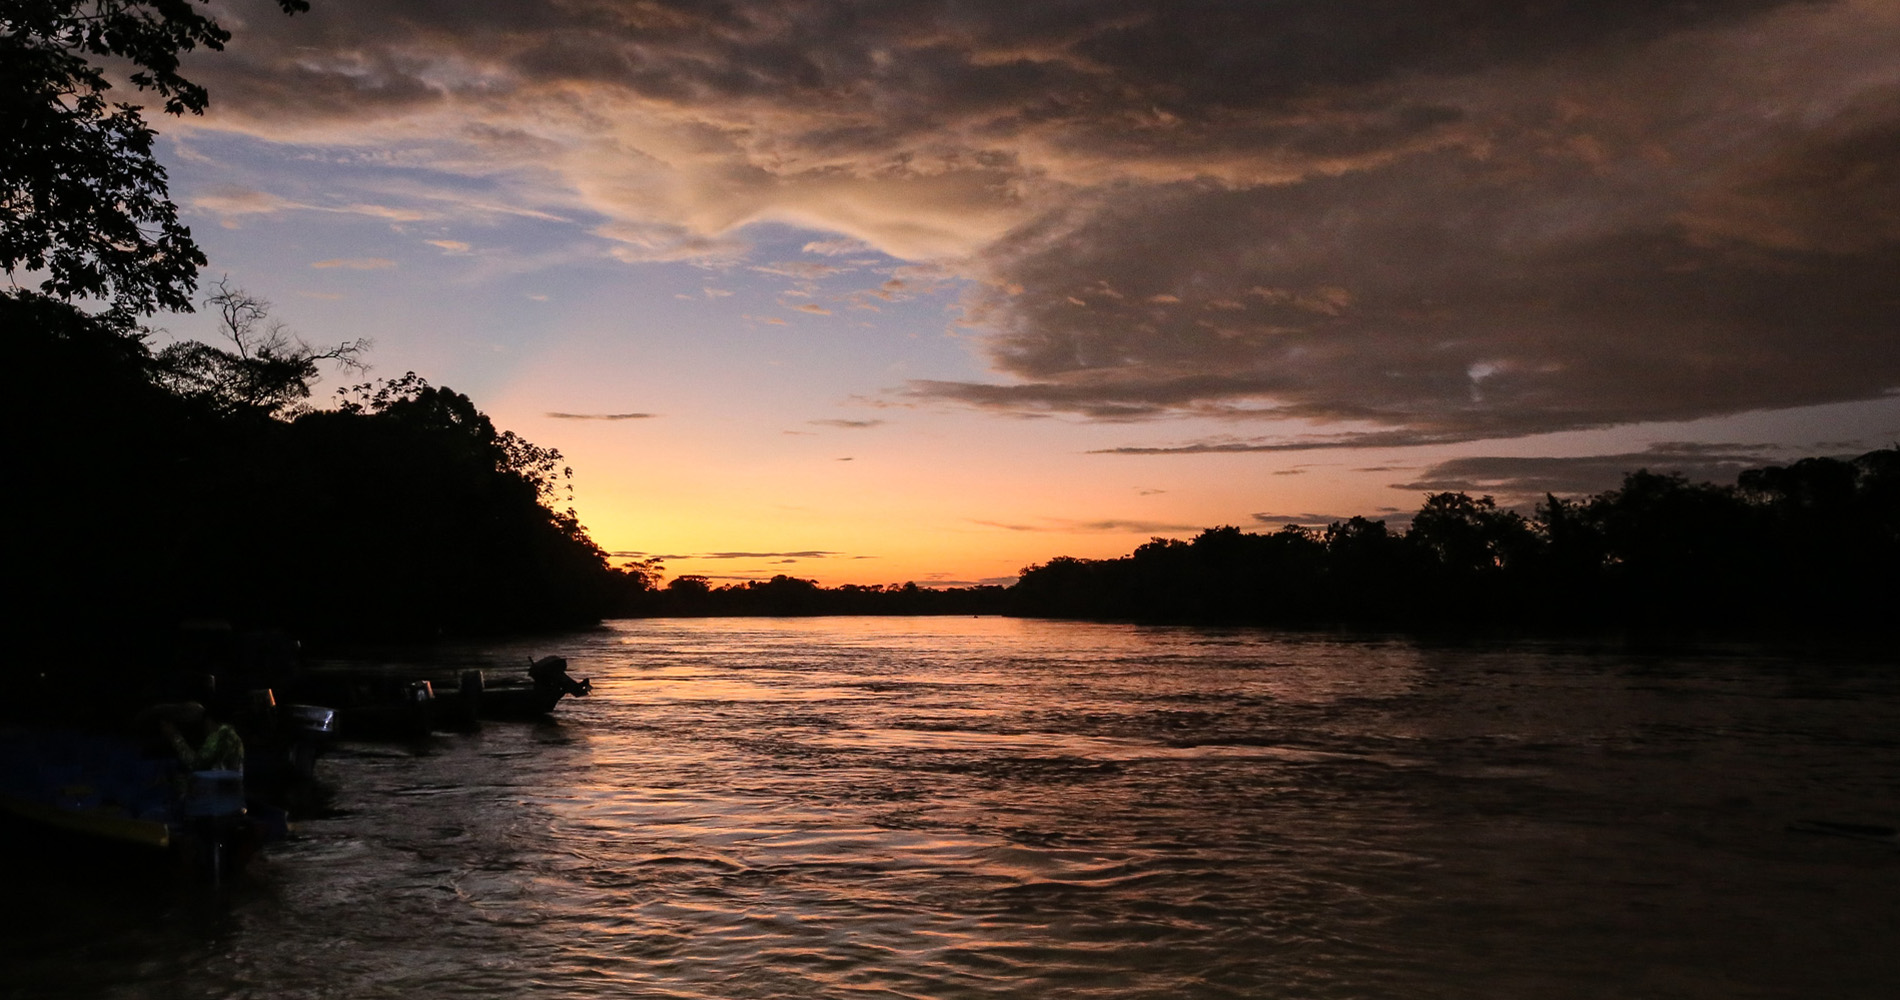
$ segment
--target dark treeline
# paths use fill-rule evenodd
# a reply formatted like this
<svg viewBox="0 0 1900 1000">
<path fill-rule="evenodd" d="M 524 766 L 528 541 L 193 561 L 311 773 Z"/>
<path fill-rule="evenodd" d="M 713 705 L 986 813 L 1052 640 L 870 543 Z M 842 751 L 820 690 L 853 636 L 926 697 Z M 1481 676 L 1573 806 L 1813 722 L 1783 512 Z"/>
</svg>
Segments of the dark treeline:
<svg viewBox="0 0 1900 1000">
<path fill-rule="evenodd" d="M 1014 588 L 822 587 L 789 577 L 717 587 L 687 576 L 656 590 L 657 565 L 614 570 L 562 501 L 567 479 L 558 454 L 499 430 L 464 396 L 411 375 L 353 387 L 330 409 L 307 404 L 324 363 L 360 368 L 361 341 L 315 349 L 268 323 L 266 304 L 222 284 L 202 303 L 219 309 L 229 346 L 184 342 L 154 352 L 140 318 L 194 307 L 203 255 L 179 220 L 141 108 L 109 97 L 115 72 L 170 116 L 203 112 L 208 92 L 180 74 L 182 52 L 221 48 L 231 34 L 192 4 L 51 3 L 31 6 L 0 35 L 0 265 L 11 287 L 0 293 L 0 401 L 11 448 L 3 616 L 17 663 L 33 665 L 89 645 L 108 650 L 200 618 L 289 631 L 307 638 L 412 638 L 581 625 L 615 614 L 914 614 L 982 612 L 1139 620 L 1400 625 L 1484 623 L 1560 627 L 1615 625 L 1843 627 L 1889 620 L 1900 548 L 1900 452 L 1750 471 L 1732 488 L 1637 472 L 1620 489 L 1577 502 L 1550 498 L 1529 518 L 1460 493 L 1434 495 L 1402 534 L 1365 519 L 1261 535 L 1216 527 L 1189 541 L 1157 540 L 1118 560 L 1058 559 L 1028 568 Z M 286 15 L 308 9 L 304 0 L 276 0 Z"/>
<path fill-rule="evenodd" d="M 152 639 L 193 618 L 288 630 L 309 637 L 411 637 L 571 625 L 595 621 L 648 580 L 613 570 L 571 514 L 557 510 L 566 475 L 558 454 L 498 430 L 466 397 L 411 376 L 359 386 L 327 410 L 307 405 L 311 385 L 326 362 L 361 370 L 362 341 L 315 349 L 269 321 L 266 303 L 222 283 L 203 301 L 196 294 L 205 256 L 179 218 L 142 104 L 168 115 L 200 114 L 210 104 L 207 89 L 181 74 L 185 52 L 222 49 L 232 33 L 195 4 L 54 2 L 9 6 L 0 44 L 0 239 L 0 342 L 8 353 L 0 380 L 12 469 L 5 566 L 11 595 L 1 606 L 17 663 L 31 665 L 80 656 L 145 655 Z M 230 344 L 176 343 L 154 352 L 142 319 L 199 305 L 216 307 Z M 306 11 L 306 0 L 276 0 L 285 15 Z"/>
<path fill-rule="evenodd" d="M 306 403 L 321 362 L 353 363 L 360 343 L 320 351 L 264 325 L 266 305 L 223 287 L 208 301 L 223 311 L 230 349 L 186 341 L 155 352 L 133 321 L 29 293 L 0 294 L 0 327 L 13 354 L 0 379 L 16 470 L 7 564 L 16 597 L 5 604 L 8 630 L 31 652 L 54 652 L 77 643 L 164 634 L 192 618 L 286 630 L 309 639 L 422 638 L 585 625 L 609 616 L 1008 614 L 1145 621 L 1404 627 L 1759 629 L 1888 627 L 1900 563 L 1900 449 L 1748 471 L 1731 487 L 1636 471 L 1617 489 L 1576 501 L 1549 497 L 1529 517 L 1459 492 L 1431 495 L 1403 532 L 1368 519 L 1258 534 L 1221 526 L 1187 541 L 1157 539 L 1116 560 L 1058 558 L 1027 568 L 1015 587 L 822 586 L 789 576 L 720 586 L 686 575 L 657 588 L 658 566 L 613 569 L 562 501 L 567 478 L 558 454 L 500 430 L 465 396 L 412 375 L 351 387 L 328 409 Z"/>
<path fill-rule="evenodd" d="M 351 361 L 360 344 L 322 352 L 259 325 L 265 304 L 224 289 L 212 304 L 244 306 L 226 317 L 231 349 L 189 342 L 153 352 L 132 322 L 29 293 L 0 294 L 0 327 L 10 355 L 0 382 L 14 454 L 7 566 L 14 596 L 6 605 L 9 634 L 36 646 L 61 648 L 163 633 L 184 620 L 214 618 L 243 627 L 281 628 L 309 638 L 421 637 L 586 624 L 616 609 L 646 578 L 614 570 L 570 513 L 555 510 L 565 481 L 559 455 L 499 430 L 464 396 L 411 375 L 355 387 L 327 410 L 303 403 L 321 360 Z"/>
<path fill-rule="evenodd" d="M 680 576 L 662 588 L 624 589 L 617 613 L 628 616 L 996 614 L 1128 621 L 1434 629 L 1493 628 L 1536 630 L 1636 629 L 1735 633 L 1820 628 L 1830 633 L 1889 629 L 1900 576 L 1900 451 L 1883 449 L 1849 460 L 1818 458 L 1744 472 L 1733 486 L 1691 482 L 1680 476 L 1641 471 L 1627 475 L 1621 488 L 1579 500 L 1548 496 L 1528 517 L 1484 497 L 1452 492 L 1430 495 L 1404 531 L 1358 517 L 1319 529 L 1290 526 L 1264 535 L 1218 526 L 1187 541 L 1157 538 L 1124 558 L 1096 560 L 1060 557 L 1026 568 L 1016 585 L 932 590 L 915 585 L 826 587 L 790 576 L 717 586 L 701 576 Z"/>
<path fill-rule="evenodd" d="M 1640 471 L 1627 476 L 1621 488 L 1576 501 L 1548 496 L 1529 518 L 1460 492 L 1431 495 L 1404 532 L 1358 517 L 1319 530 L 1290 527 L 1266 535 L 1215 527 L 1188 541 L 1156 539 L 1121 559 L 1091 560 L 1064 557 L 1027 568 L 1009 595 L 1012 614 L 1153 621 L 1428 628 L 1483 626 L 1541 629 L 1627 628 L 1740 631 L 1820 628 L 1830 632 L 1891 630 L 1900 585 L 1900 450 L 1888 449 L 1845 460 L 1818 458 L 1744 472 L 1734 487 L 1690 482 L 1679 476 Z"/>
<path fill-rule="evenodd" d="M 900 585 L 844 585 L 828 589 L 812 581 L 779 574 L 766 581 L 747 581 L 714 587 L 705 577 L 686 575 L 670 580 L 664 588 L 642 591 L 627 591 L 622 613 L 629 616 L 749 616 L 860 615 L 935 615 L 1000 613 L 1007 610 L 1008 591 L 1000 586 L 932 589 L 911 582 Z"/>
</svg>

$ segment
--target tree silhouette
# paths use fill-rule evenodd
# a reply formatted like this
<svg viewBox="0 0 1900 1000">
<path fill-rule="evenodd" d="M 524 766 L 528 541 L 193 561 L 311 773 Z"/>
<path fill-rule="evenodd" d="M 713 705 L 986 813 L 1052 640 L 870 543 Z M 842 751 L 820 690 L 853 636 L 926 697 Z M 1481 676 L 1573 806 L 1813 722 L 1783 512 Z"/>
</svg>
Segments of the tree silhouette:
<svg viewBox="0 0 1900 1000">
<path fill-rule="evenodd" d="M 0 264 L 11 278 L 23 272 L 42 275 L 39 291 L 63 299 L 93 298 L 127 315 L 147 315 L 160 309 L 189 311 L 198 269 L 206 262 L 169 198 L 165 171 L 151 152 L 155 133 L 136 104 L 109 101 L 105 62 L 130 65 L 133 86 L 157 94 L 167 114 L 202 113 L 209 100 L 204 88 L 179 75 L 180 56 L 199 47 L 220 50 L 231 35 L 187 0 L 7 0 L 0 8 L 0 191 Z M 306 0 L 277 0 L 285 14 L 308 10 Z"/>
<path fill-rule="evenodd" d="M 271 303 L 232 286 L 225 277 L 217 282 L 217 292 L 204 303 L 218 310 L 222 331 L 235 349 L 229 352 L 198 341 L 183 341 L 166 347 L 156 357 L 155 372 L 160 381 L 174 392 L 221 413 L 285 416 L 310 395 L 310 386 L 319 376 L 320 362 L 329 361 L 346 370 L 361 372 L 368 368 L 362 357 L 372 344 L 364 337 L 319 350 L 291 334 L 285 324 L 270 319 Z"/>
<path fill-rule="evenodd" d="M 682 599 L 702 598 L 711 592 L 709 581 L 702 575 L 681 575 L 668 582 L 665 589 L 670 596 Z"/>
<path fill-rule="evenodd" d="M 1320 533 L 1291 527 L 1264 536 L 1221 526 L 1187 541 L 1156 538 L 1120 559 L 1091 560 L 1060 557 L 1026 568 L 1008 597 L 1014 613 L 1063 617 L 1298 625 L 1343 623 L 1424 628 L 1491 626 L 1596 630 L 1606 628 L 1761 630 L 1890 631 L 1900 563 L 1900 448 L 1871 452 L 1850 460 L 1819 458 L 1742 473 L 1738 487 L 1689 482 L 1683 476 L 1636 470 L 1618 488 L 1575 500 L 1548 496 L 1531 517 L 1498 507 L 1493 498 L 1450 492 L 1429 495 L 1402 535 L 1363 517 L 1334 523 Z"/>
</svg>

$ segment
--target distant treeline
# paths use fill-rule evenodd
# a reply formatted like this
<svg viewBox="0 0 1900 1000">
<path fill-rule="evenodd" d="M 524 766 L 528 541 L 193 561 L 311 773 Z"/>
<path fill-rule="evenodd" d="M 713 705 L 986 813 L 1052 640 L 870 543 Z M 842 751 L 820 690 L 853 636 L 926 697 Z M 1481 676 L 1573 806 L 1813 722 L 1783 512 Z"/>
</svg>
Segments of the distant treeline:
<svg viewBox="0 0 1900 1000">
<path fill-rule="evenodd" d="M 1486 626 L 1539 629 L 1645 628 L 1736 631 L 1815 628 L 1823 632 L 1893 630 L 1900 605 L 1900 452 L 1889 448 L 1848 460 L 1817 458 L 1744 472 L 1735 486 L 1690 482 L 1680 476 L 1641 471 L 1627 475 L 1621 488 L 1576 501 L 1547 496 L 1529 517 L 1460 492 L 1430 495 L 1404 532 L 1359 516 L 1321 529 L 1292 527 L 1261 535 L 1226 526 L 1205 531 L 1190 541 L 1155 539 L 1124 558 L 1097 560 L 1062 557 L 1026 569 L 1008 596 L 1008 610 L 1019 615 L 1168 622 L 1205 622 L 1419 628 Z"/>
<path fill-rule="evenodd" d="M 1743 472 L 1736 485 L 1716 485 L 1643 470 L 1627 475 L 1621 488 L 1579 500 L 1547 496 L 1530 516 L 1498 507 L 1491 497 L 1449 492 L 1430 495 L 1403 531 L 1359 516 L 1320 529 L 1289 526 L 1267 534 L 1215 527 L 1187 541 L 1157 538 L 1124 557 L 1097 560 L 1060 557 L 1026 568 L 1016 585 L 933 590 L 907 586 L 825 588 L 791 576 L 713 587 L 704 577 L 681 576 L 660 589 L 628 592 L 621 614 L 636 616 L 881 614 L 992 614 L 1127 621 L 1421 629 L 1481 627 L 1536 630 L 1627 628 L 1735 632 L 1797 628 L 1839 631 L 1892 630 L 1900 600 L 1900 452 L 1890 448 L 1848 460 L 1817 458 Z"/>
<path fill-rule="evenodd" d="M 363 344 L 320 351 L 262 324 L 265 304 L 223 287 L 209 302 L 222 309 L 232 349 L 185 341 L 153 352 L 139 327 L 28 292 L 0 293 L 0 329 L 10 353 L 0 381 L 13 453 L 3 623 L 22 663 L 167 632 L 194 618 L 284 630 L 307 639 L 409 639 L 571 627 L 614 616 L 1007 614 L 1133 621 L 1397 627 L 1890 629 L 1900 594 L 1900 449 L 1751 470 L 1727 487 L 1639 470 L 1618 489 L 1575 501 L 1548 496 L 1529 517 L 1460 492 L 1432 495 L 1402 531 L 1365 518 L 1259 534 L 1218 526 L 1188 541 L 1156 539 L 1119 559 L 1058 558 L 1026 568 L 1014 587 L 822 586 L 790 576 L 719 586 L 692 575 L 658 586 L 660 566 L 612 567 L 563 502 L 568 477 L 559 455 L 499 429 L 465 396 L 412 375 L 350 387 L 327 409 L 305 403 L 321 360 L 349 363 Z"/>
<path fill-rule="evenodd" d="M 4 607 L 9 636 L 42 654 L 172 630 L 183 620 L 210 618 L 317 638 L 411 638 L 589 624 L 615 609 L 647 579 L 613 569 L 570 512 L 556 510 L 565 481 L 559 454 L 498 430 L 465 396 L 410 375 L 354 387 L 331 409 L 304 405 L 320 359 L 351 360 L 357 344 L 321 352 L 260 324 L 265 303 L 226 290 L 212 302 L 225 309 L 231 350 L 188 342 L 154 352 L 130 321 L 95 315 L 31 293 L 0 294 L 0 325 L 8 355 L 0 383 L 12 448 L 6 574 L 14 585 Z"/>
<path fill-rule="evenodd" d="M 833 588 L 820 587 L 816 582 L 780 574 L 764 581 L 748 581 L 713 587 L 705 577 L 686 575 L 671 580 L 664 588 L 628 594 L 628 601 L 620 613 L 632 617 L 860 615 L 933 615 L 1002 613 L 1007 610 L 1008 590 L 998 585 L 961 588 L 925 588 L 913 582 L 900 585 L 844 585 Z"/>
</svg>

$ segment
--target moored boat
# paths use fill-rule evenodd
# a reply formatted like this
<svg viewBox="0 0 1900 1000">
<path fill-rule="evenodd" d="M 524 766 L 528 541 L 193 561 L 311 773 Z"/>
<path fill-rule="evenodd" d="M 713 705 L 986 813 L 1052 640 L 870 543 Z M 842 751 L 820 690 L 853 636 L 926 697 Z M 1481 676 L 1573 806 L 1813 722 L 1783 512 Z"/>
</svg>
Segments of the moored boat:
<svg viewBox="0 0 1900 1000">
<path fill-rule="evenodd" d="M 306 674 L 290 692 L 298 701 L 323 705 L 331 712 L 325 734 L 347 739 L 409 739 L 427 736 L 437 724 L 436 692 L 431 682 L 375 672 L 346 670 L 342 671 L 313 671 Z"/>
<path fill-rule="evenodd" d="M 154 752 L 131 737 L 93 731 L 10 727 L 0 731 L 0 810 L 12 820 L 73 846 L 129 850 L 158 862 L 167 856 L 217 881 L 267 836 L 246 805 L 242 772 L 226 770 L 184 771 L 175 759 Z"/>
<path fill-rule="evenodd" d="M 591 693 L 591 679 L 576 680 L 569 674 L 567 659 L 557 656 L 546 656 L 531 662 L 526 678 L 512 677 L 480 684 L 476 704 L 476 714 L 482 719 L 532 719 L 550 714 L 564 696 L 583 697 Z"/>
</svg>

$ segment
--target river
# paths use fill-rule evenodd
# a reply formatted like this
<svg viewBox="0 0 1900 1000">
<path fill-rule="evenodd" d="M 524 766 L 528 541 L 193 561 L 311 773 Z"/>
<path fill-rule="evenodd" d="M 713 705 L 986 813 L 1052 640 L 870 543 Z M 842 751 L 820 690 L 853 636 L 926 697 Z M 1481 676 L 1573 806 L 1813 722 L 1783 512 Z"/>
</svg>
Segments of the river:
<svg viewBox="0 0 1900 1000">
<path fill-rule="evenodd" d="M 319 767 L 338 790 L 336 815 L 303 823 L 234 886 L 131 899 L 80 893 L 47 903 L 2 948 L 9 997 L 1255 998 L 1888 997 L 1900 986 L 1900 851 L 1889 841 L 1799 832 L 1802 820 L 1900 824 L 1900 667 L 1732 647 L 1661 651 L 1554 643 L 1429 644 L 1407 639 L 971 618 L 630 620 L 550 642 L 437 650 L 433 663 L 513 668 L 531 654 L 562 653 L 595 694 L 562 703 L 553 722 L 500 724 L 411 744 L 343 743 Z"/>
</svg>

